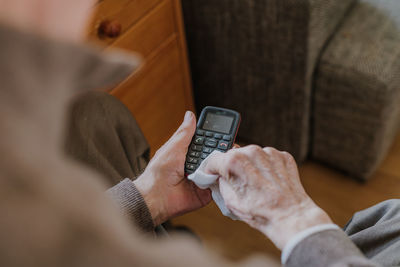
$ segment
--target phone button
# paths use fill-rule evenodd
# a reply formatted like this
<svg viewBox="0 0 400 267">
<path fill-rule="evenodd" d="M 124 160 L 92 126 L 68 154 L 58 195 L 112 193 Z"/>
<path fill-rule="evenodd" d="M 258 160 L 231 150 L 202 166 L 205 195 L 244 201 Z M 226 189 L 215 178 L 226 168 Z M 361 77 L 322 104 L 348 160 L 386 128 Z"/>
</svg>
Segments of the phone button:
<svg viewBox="0 0 400 267">
<path fill-rule="evenodd" d="M 214 150 L 213 149 L 208 147 L 204 147 L 203 150 L 203 152 L 208 153 L 210 153 Z"/>
<path fill-rule="evenodd" d="M 223 140 L 230 141 L 231 140 L 231 136 L 229 135 L 224 135 L 223 138 Z"/>
<path fill-rule="evenodd" d="M 202 130 L 198 129 L 196 132 L 197 135 L 203 136 L 205 132 Z"/>
<path fill-rule="evenodd" d="M 194 139 L 194 144 L 198 145 L 202 145 L 204 142 L 204 137 L 198 136 L 197 135 Z"/>
<path fill-rule="evenodd" d="M 206 157 L 210 154 L 206 153 L 202 153 L 201 158 L 203 159 L 208 158 Z"/>
<path fill-rule="evenodd" d="M 192 151 L 190 151 L 189 154 L 190 157 L 196 157 L 196 158 L 200 157 L 200 152 Z"/>
<path fill-rule="evenodd" d="M 217 141 L 213 139 L 207 139 L 205 142 L 205 144 L 206 146 L 215 148 L 217 145 Z"/>
<path fill-rule="evenodd" d="M 214 134 L 214 138 L 218 139 L 222 139 L 223 135 L 222 137 L 222 134 L 216 134 L 218 133 Z"/>
<path fill-rule="evenodd" d="M 198 163 L 198 159 L 190 157 L 187 158 L 187 163 L 197 164 Z"/>
<path fill-rule="evenodd" d="M 189 170 L 195 170 L 196 168 L 196 166 L 192 164 L 186 164 L 186 169 Z"/>
<path fill-rule="evenodd" d="M 192 145 L 191 148 L 191 150 L 196 151 L 201 151 L 202 149 L 202 147 L 197 145 Z"/>
<path fill-rule="evenodd" d="M 227 150 L 229 146 L 229 142 L 222 140 L 220 142 L 219 140 L 218 149 L 224 150 Z"/>
<path fill-rule="evenodd" d="M 213 133 L 211 132 L 207 132 L 205 133 L 206 137 L 212 137 L 213 135 Z"/>
</svg>

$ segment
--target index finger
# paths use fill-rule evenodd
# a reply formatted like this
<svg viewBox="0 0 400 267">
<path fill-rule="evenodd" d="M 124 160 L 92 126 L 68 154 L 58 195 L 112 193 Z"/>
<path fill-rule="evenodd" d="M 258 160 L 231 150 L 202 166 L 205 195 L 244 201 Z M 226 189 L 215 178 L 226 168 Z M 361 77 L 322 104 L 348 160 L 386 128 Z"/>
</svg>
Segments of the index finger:
<svg viewBox="0 0 400 267">
<path fill-rule="evenodd" d="M 223 153 L 215 150 L 206 158 L 205 163 L 206 163 L 203 170 L 205 173 L 218 175 L 222 177 L 225 172 L 224 168 L 226 160 L 226 153 Z"/>
<path fill-rule="evenodd" d="M 219 151 L 214 151 L 207 159 L 206 165 L 203 170 L 204 171 L 211 174 L 216 174 L 225 178 L 229 178 L 234 174 L 239 174 L 242 170 L 245 165 L 249 166 L 248 165 L 249 159 L 245 153 L 241 153 L 244 148 L 240 148 L 236 149 L 232 149 L 225 153 L 217 152 Z"/>
</svg>

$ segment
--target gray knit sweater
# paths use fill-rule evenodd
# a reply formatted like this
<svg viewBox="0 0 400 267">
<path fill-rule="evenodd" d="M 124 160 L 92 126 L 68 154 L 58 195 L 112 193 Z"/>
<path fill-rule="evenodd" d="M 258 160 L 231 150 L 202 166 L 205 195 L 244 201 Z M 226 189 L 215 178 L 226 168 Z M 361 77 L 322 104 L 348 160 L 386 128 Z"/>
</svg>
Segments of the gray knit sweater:
<svg viewBox="0 0 400 267">
<path fill-rule="evenodd" d="M 142 196 L 134 184 L 130 179 L 126 178 L 118 184 L 113 187 L 106 192 L 120 207 L 125 214 L 132 217 L 137 226 L 141 228 L 143 231 L 148 232 L 153 231 L 155 226 L 154 226 L 152 218 L 148 208 Z"/>
</svg>

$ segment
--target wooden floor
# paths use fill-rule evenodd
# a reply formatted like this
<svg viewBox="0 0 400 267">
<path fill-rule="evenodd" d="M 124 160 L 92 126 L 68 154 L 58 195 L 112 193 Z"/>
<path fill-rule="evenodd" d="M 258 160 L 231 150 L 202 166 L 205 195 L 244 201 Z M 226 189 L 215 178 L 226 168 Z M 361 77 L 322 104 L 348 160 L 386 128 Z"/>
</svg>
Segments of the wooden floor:
<svg viewBox="0 0 400 267">
<path fill-rule="evenodd" d="M 307 162 L 300 167 L 300 173 L 303 184 L 306 190 L 318 205 L 328 212 L 335 223 L 342 226 L 349 220 L 354 212 L 363 209 L 387 199 L 395 198 L 399 198 L 400 194 L 400 136 L 399 134 L 388 155 L 374 176 L 366 183 L 360 183 L 342 174 L 317 163 L 311 162 Z M 217 207 L 212 203 L 206 207 L 190 214 L 174 219 L 172 223 L 189 226 L 203 241 L 205 246 L 216 250 L 227 258 L 234 261 L 246 258 L 248 256 L 255 253 L 263 253 L 275 257 L 280 257 L 280 253 L 268 239 L 258 232 L 252 229 L 242 222 L 233 221 L 221 215 Z"/>
</svg>

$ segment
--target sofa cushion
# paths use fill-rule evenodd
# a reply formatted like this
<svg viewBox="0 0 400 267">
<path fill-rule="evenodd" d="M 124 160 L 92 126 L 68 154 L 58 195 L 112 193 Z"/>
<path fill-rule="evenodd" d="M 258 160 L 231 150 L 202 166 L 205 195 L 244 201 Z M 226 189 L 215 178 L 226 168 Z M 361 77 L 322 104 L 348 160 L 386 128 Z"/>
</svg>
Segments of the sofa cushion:
<svg viewBox="0 0 400 267">
<path fill-rule="evenodd" d="M 326 162 L 356 177 L 364 179 L 369 178 L 384 157 L 397 131 L 400 113 L 400 16 L 400 0 L 364 0 L 358 2 L 344 22 L 324 52 L 316 73 L 314 93 L 312 156 L 316 159 Z"/>
</svg>

